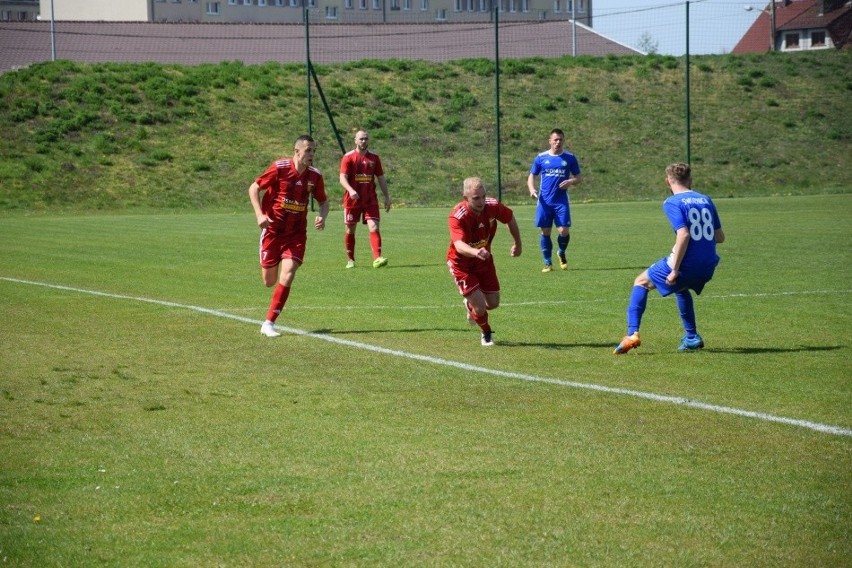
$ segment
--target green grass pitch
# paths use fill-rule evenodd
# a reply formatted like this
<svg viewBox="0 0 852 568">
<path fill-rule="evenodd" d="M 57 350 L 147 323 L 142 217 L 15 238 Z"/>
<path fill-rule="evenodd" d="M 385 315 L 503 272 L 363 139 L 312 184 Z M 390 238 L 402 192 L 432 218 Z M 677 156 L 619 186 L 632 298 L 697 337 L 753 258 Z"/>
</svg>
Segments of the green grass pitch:
<svg viewBox="0 0 852 568">
<path fill-rule="evenodd" d="M 249 207 L 235 212 L 187 214 L 4 214 L 0 220 L 0 558 L 9 566 L 844 566 L 852 556 L 852 378 L 848 340 L 852 240 L 850 195 L 716 200 L 726 233 L 718 274 L 696 301 L 698 324 L 707 346 L 701 353 L 676 353 L 681 330 L 674 300 L 651 295 L 643 324 L 643 347 L 620 358 L 610 353 L 625 331 L 625 310 L 634 275 L 669 251 L 674 239 L 658 203 L 574 204 L 569 271 L 542 274 L 532 206 L 515 207 L 524 238 L 523 256 L 509 258 L 509 233 L 502 227 L 493 246 L 502 286 L 502 306 L 491 314 L 497 346 L 482 349 L 445 267 L 447 209 L 395 209 L 381 217 L 387 268 L 371 269 L 366 226 L 357 228 L 357 269 L 345 270 L 341 211 L 333 210 L 326 231 L 309 233 L 307 257 L 279 323 L 293 332 L 271 341 L 258 333 L 269 299 L 257 266 L 257 233 Z"/>
</svg>

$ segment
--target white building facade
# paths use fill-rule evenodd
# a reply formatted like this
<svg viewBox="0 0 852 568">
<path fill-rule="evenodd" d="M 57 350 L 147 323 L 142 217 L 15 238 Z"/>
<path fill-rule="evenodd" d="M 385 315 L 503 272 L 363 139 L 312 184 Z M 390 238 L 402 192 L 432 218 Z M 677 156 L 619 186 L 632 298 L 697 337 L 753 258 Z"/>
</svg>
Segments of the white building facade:
<svg viewBox="0 0 852 568">
<path fill-rule="evenodd" d="M 495 4 L 499 7 L 498 19 L 503 20 L 566 20 L 575 17 L 578 22 L 588 26 L 592 26 L 592 0 L 37 0 L 40 4 L 40 19 L 47 20 L 53 18 L 58 21 L 165 22 L 246 23 L 297 23 L 303 21 L 305 6 L 311 22 L 366 23 L 403 23 L 487 21 L 493 18 Z M 1 6 L 14 0 L 0 0 Z"/>
</svg>

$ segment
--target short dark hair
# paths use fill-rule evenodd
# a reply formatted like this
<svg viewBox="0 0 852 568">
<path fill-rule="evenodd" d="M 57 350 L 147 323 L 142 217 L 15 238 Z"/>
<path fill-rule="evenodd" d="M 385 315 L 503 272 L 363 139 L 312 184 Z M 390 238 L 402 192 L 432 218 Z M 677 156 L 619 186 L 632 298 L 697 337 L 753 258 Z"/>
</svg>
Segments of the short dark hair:
<svg viewBox="0 0 852 568">
<path fill-rule="evenodd" d="M 296 139 L 295 144 L 297 146 L 300 142 L 304 142 L 315 143 L 315 141 L 311 136 L 307 134 L 303 134 Z"/>
<path fill-rule="evenodd" d="M 564 132 L 559 128 L 556 128 L 552 129 L 549 135 L 549 136 L 553 136 L 551 135 L 556 134 L 564 138 Z"/>
</svg>

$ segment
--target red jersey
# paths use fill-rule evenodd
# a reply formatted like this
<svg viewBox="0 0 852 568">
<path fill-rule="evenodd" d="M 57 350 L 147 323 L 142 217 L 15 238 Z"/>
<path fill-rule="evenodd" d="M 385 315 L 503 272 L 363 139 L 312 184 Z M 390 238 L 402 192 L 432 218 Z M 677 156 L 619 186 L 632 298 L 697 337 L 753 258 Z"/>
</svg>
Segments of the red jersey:
<svg viewBox="0 0 852 568">
<path fill-rule="evenodd" d="M 513 217 L 513 211 L 493 198 L 486 198 L 484 207 L 481 213 L 477 214 L 468 208 L 468 204 L 464 201 L 456 205 L 449 216 L 448 221 L 450 237 L 450 244 L 446 259 L 465 269 L 475 269 L 476 265 L 484 261 L 459 254 L 453 243 L 459 239 L 475 248 L 490 248 L 498 221 L 505 224 L 510 222 Z M 493 263 L 493 256 L 488 260 Z"/>
<path fill-rule="evenodd" d="M 267 230 L 278 235 L 306 234 L 307 224 L 307 214 L 311 194 L 320 203 L 326 202 L 327 198 L 325 193 L 323 176 L 319 170 L 310 165 L 301 175 L 296 169 L 292 158 L 282 158 L 270 165 L 264 173 L 255 180 L 259 187 L 265 191 L 261 204 L 262 211 L 272 220 Z"/>
<path fill-rule="evenodd" d="M 340 168 L 340 173 L 345 174 L 349 183 L 359 196 L 358 202 L 352 203 L 348 191 L 344 191 L 343 202 L 344 208 L 351 208 L 355 206 L 366 208 L 377 201 L 375 177 L 384 175 L 382 164 L 378 155 L 368 150 L 363 156 L 356 150 L 351 150 L 342 157 Z"/>
</svg>

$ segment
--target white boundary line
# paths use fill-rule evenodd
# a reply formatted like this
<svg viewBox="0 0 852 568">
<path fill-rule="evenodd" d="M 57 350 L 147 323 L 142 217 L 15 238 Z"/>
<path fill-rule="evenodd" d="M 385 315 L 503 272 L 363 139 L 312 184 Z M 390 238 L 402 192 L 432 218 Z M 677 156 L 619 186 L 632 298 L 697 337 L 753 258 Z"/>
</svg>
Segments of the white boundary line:
<svg viewBox="0 0 852 568">
<path fill-rule="evenodd" d="M 588 383 L 577 382 L 498 370 L 460 362 L 381 347 L 322 334 L 313 333 L 302 330 L 277 326 L 278 330 L 289 334 L 302 336 L 363 350 L 479 373 L 500 377 L 628 396 L 742 417 L 806 428 L 821 433 L 852 437 L 852 429 L 831 425 L 706 403 L 681 397 L 662 395 L 629 389 L 623 389 Z M 186 309 L 214 316 L 260 326 L 261 321 L 216 310 L 203 307 L 148 298 L 109 293 L 6 277 L 0 277 L 4 281 L 115 299 L 129 300 L 176 308 Z"/>
</svg>

